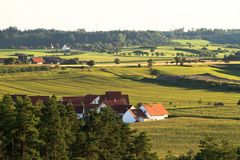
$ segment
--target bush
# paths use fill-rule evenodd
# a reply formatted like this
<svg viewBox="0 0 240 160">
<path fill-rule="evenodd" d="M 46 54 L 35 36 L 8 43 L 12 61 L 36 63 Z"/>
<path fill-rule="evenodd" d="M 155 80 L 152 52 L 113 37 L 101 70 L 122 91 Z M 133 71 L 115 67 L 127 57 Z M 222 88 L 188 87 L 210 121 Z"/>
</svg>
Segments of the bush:
<svg viewBox="0 0 240 160">
<path fill-rule="evenodd" d="M 240 106 L 240 99 L 237 103 L 238 106 Z"/>
<path fill-rule="evenodd" d="M 158 77 L 160 75 L 160 71 L 156 69 L 150 69 L 150 74 Z"/>
<path fill-rule="evenodd" d="M 224 106 L 224 103 L 222 102 L 216 102 L 215 101 L 214 106 Z"/>
</svg>

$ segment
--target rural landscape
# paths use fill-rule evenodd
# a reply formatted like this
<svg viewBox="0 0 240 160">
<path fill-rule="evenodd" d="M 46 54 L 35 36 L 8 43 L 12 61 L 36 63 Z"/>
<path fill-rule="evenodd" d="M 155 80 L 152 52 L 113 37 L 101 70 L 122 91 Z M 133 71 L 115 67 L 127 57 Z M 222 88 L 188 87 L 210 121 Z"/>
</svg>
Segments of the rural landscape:
<svg viewBox="0 0 240 160">
<path fill-rule="evenodd" d="M 23 30 L 13 26 L 0 29 L 0 154 L 0 159 L 5 160 L 99 160 L 225 160 L 240 160 L 240 29 L 209 29 L 205 28 L 189 29 L 180 28 L 168 31 L 119 29 L 92 31 L 81 29 L 74 30 L 33 28 Z"/>
</svg>

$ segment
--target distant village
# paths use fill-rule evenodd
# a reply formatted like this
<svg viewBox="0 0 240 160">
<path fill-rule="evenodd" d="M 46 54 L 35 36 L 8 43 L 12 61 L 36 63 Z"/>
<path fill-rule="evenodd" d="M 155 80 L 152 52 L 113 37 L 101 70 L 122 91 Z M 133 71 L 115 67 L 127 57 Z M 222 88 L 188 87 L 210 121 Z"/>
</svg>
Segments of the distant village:
<svg viewBox="0 0 240 160">
<path fill-rule="evenodd" d="M 37 57 L 33 57 L 35 56 L 31 54 L 21 53 L 16 53 L 12 55 L 14 57 L 4 58 L 0 58 L 0 63 L 8 65 L 9 64 L 35 64 L 39 65 L 46 64 L 77 64 L 81 63 L 78 58 L 67 59 L 63 59 L 55 55 L 49 56 Z M 64 55 L 66 55 L 70 53 L 70 47 L 66 45 L 64 45 L 61 50 L 58 51 L 64 53 Z M 53 45 L 51 49 L 54 49 Z M 16 57 L 18 58 L 15 58 Z"/>
<path fill-rule="evenodd" d="M 131 105 L 129 100 L 129 96 L 118 91 L 108 91 L 104 93 L 106 94 L 100 95 L 94 95 L 90 94 L 83 96 L 63 97 L 62 96 L 58 103 L 61 103 L 65 105 L 69 105 L 74 107 L 78 118 L 83 118 L 85 114 L 89 112 L 91 110 L 95 110 L 99 113 L 103 108 L 110 107 L 122 118 L 123 122 L 128 123 L 142 122 L 147 121 L 162 120 L 168 117 L 169 114 L 162 104 L 150 103 L 152 104 L 142 104 L 141 106 L 135 107 Z M 39 96 L 15 95 L 11 95 L 13 101 L 16 101 L 18 97 L 24 98 L 29 97 L 33 105 L 34 105 L 39 102 L 46 103 L 47 103 L 50 97 L 48 96 Z"/>
</svg>

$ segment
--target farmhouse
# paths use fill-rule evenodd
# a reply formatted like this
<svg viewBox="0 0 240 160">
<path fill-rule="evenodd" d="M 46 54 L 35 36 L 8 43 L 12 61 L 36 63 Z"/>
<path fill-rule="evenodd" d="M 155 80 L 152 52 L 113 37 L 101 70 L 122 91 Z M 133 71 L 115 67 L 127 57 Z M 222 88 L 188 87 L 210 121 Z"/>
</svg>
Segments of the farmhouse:
<svg viewBox="0 0 240 160">
<path fill-rule="evenodd" d="M 167 118 L 169 114 L 165 108 L 160 104 L 144 104 L 138 109 L 134 108 L 130 108 L 122 117 L 123 118 L 123 122 L 128 123 L 141 122 L 155 120 L 161 120 Z"/>
<path fill-rule="evenodd" d="M 89 94 L 85 96 L 67 97 L 62 97 L 62 103 L 65 104 L 69 104 L 75 107 L 76 112 L 78 116 L 78 118 L 82 118 L 86 112 L 87 113 L 89 111 L 94 109 L 98 111 L 99 113 L 102 108 L 110 107 L 114 110 L 121 116 L 132 106 L 130 105 L 129 104 L 129 100 L 128 95 L 122 95 L 121 92 L 117 92 L 109 91 L 102 95 L 93 95 Z"/>
<path fill-rule="evenodd" d="M 34 64 L 43 64 L 45 61 L 44 62 L 43 58 L 37 57 L 32 57 L 30 60 L 31 63 Z"/>
<path fill-rule="evenodd" d="M 159 104 L 145 104 L 140 107 L 140 108 L 150 120 L 159 120 L 167 118 L 169 114 L 165 108 L 164 109 L 163 105 Z"/>
</svg>

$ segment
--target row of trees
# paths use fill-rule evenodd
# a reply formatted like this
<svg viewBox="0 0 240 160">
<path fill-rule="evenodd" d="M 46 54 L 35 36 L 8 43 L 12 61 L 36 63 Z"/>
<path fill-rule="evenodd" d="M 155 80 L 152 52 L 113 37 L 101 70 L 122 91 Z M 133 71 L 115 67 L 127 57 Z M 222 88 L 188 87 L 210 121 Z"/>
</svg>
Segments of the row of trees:
<svg viewBox="0 0 240 160">
<path fill-rule="evenodd" d="M 209 50 L 206 48 L 199 49 L 199 50 L 187 48 L 175 48 L 175 50 L 179 51 L 183 51 L 195 54 L 200 57 L 216 57 L 218 54 L 218 52 L 216 51 Z"/>
<path fill-rule="evenodd" d="M 56 48 L 61 48 L 63 44 L 67 43 L 72 45 L 70 47 L 85 50 L 92 50 L 102 52 L 118 52 L 119 48 L 123 46 L 129 46 L 133 45 L 142 46 L 155 46 L 165 44 L 174 44 L 169 40 L 174 39 L 203 39 L 208 40 L 214 43 L 227 44 L 240 44 L 240 30 L 236 30 L 204 29 L 190 30 L 186 32 L 182 29 L 176 29 L 178 30 L 164 32 L 158 31 L 132 31 L 128 30 L 120 31 L 106 31 L 86 32 L 83 28 L 76 31 L 67 31 L 39 29 L 31 30 L 27 30 L 21 31 L 14 27 L 10 27 L 0 31 L 0 48 L 43 48 L 50 47 L 51 42 Z M 154 48 L 151 49 L 154 51 Z"/>
<path fill-rule="evenodd" d="M 18 98 L 14 102 L 10 95 L 4 95 L 2 100 L 0 102 L 0 159 L 7 160 L 42 160 L 65 160 L 69 159 L 82 160 L 95 160 L 99 159 L 104 160 L 113 160 L 117 159 L 128 160 L 153 160 L 157 159 L 156 154 L 150 152 L 149 141 L 144 132 L 138 133 L 134 130 L 130 130 L 127 124 L 124 124 L 121 119 L 116 113 L 109 108 L 102 110 L 99 114 L 95 111 L 89 111 L 83 119 L 77 119 L 77 118 L 74 108 L 70 105 L 63 105 L 62 103 L 58 102 L 56 97 L 52 96 L 46 104 L 39 102 L 34 105 L 31 102 L 29 98 Z"/>
<path fill-rule="evenodd" d="M 204 28 L 193 30 L 191 30 L 185 31 L 184 28 L 180 28 L 182 29 L 177 29 L 173 31 L 164 32 L 164 35 L 170 39 L 202 39 L 207 40 L 213 43 L 222 44 L 240 44 L 240 38 L 239 40 L 240 33 L 240 29 L 230 29 L 224 30 L 226 29 L 210 29 Z"/>
<path fill-rule="evenodd" d="M 231 61 L 240 61 L 240 52 L 236 52 L 235 54 L 231 54 L 227 56 L 227 55 L 224 56 L 223 61 L 227 63 L 229 63 Z"/>
<path fill-rule="evenodd" d="M 50 30 L 42 29 L 29 30 L 21 31 L 14 27 L 10 27 L 0 31 L 0 48 L 11 48 L 20 47 L 37 48 L 41 48 L 50 47 L 51 42 L 55 48 L 61 48 L 63 44 L 67 43 L 71 45 L 71 48 L 74 48 L 88 50 L 97 50 L 99 51 L 110 50 L 119 51 L 117 50 L 123 46 L 136 45 L 142 46 L 166 44 L 170 43 L 170 42 L 163 33 L 158 32 L 154 31 L 106 31 L 86 32 L 85 30 L 69 31 Z"/>
</svg>

